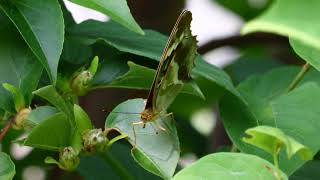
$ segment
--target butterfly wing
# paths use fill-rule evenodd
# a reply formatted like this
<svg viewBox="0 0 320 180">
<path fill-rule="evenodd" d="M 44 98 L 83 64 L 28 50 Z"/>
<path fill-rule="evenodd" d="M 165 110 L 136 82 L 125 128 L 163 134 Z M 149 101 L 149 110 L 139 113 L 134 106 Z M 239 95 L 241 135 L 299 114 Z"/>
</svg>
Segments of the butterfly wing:
<svg viewBox="0 0 320 180">
<path fill-rule="evenodd" d="M 184 10 L 180 15 L 172 31 L 168 41 L 161 57 L 154 81 L 152 85 L 146 105 L 146 109 L 152 107 L 153 112 L 160 112 L 167 109 L 173 101 L 179 92 L 182 90 L 184 83 L 191 79 L 190 75 L 192 70 L 194 66 L 194 61 L 196 57 L 197 43 L 195 36 L 192 35 L 190 28 L 190 24 L 192 19 L 192 15 L 190 11 Z"/>
</svg>

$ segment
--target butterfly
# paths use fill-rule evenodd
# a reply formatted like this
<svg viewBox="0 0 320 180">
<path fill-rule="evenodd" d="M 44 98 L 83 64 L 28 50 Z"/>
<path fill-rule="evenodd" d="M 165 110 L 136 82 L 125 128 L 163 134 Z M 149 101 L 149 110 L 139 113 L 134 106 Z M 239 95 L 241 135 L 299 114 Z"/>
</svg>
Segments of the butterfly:
<svg viewBox="0 0 320 180">
<path fill-rule="evenodd" d="M 191 72 L 195 65 L 195 59 L 197 55 L 197 43 L 196 36 L 193 36 L 190 28 L 192 19 L 192 15 L 190 11 L 184 10 L 179 16 L 175 25 L 166 44 L 165 48 L 161 56 L 160 62 L 157 69 L 156 74 L 149 93 L 144 110 L 140 113 L 141 121 L 132 123 L 135 125 L 142 124 L 144 128 L 147 122 L 151 122 L 156 120 L 158 116 L 165 115 L 171 115 L 166 113 L 166 111 L 171 104 L 182 89 L 185 83 L 191 80 Z M 165 130 L 164 128 L 160 127 L 158 128 Z"/>
<path fill-rule="evenodd" d="M 171 113 L 167 113 L 168 108 L 182 89 L 184 84 L 192 80 L 191 76 L 191 72 L 195 65 L 195 59 L 197 55 L 197 44 L 196 37 L 191 34 L 190 25 L 192 18 L 192 14 L 188 11 L 183 11 L 179 17 L 172 31 L 161 57 L 148 97 L 146 101 L 140 98 L 136 99 L 131 99 L 121 103 L 107 116 L 105 128 L 116 130 L 122 134 L 127 135 L 127 139 L 133 146 L 131 153 L 135 160 L 143 167 L 153 173 L 166 179 L 170 179 L 174 173 L 180 156 L 180 147 L 177 132 Z M 157 131 L 153 124 L 164 131 Z M 136 129 L 133 127 L 136 125 L 144 125 Z M 154 165 L 155 169 L 150 167 L 150 164 Z"/>
</svg>

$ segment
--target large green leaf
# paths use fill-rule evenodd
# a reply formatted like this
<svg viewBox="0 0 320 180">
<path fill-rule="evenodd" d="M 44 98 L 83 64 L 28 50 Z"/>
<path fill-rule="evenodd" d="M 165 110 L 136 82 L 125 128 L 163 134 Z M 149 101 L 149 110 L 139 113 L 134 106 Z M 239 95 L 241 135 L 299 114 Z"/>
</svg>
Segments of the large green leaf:
<svg viewBox="0 0 320 180">
<path fill-rule="evenodd" d="M 122 103 L 115 108 L 106 119 L 106 128 L 117 128 L 119 131 L 128 135 L 128 141 L 133 145 L 132 154 L 135 160 L 143 167 L 147 170 L 166 179 L 171 178 L 176 168 L 179 158 L 180 151 L 179 146 L 179 141 L 173 119 L 169 116 L 161 116 L 154 121 L 157 123 L 147 123 L 145 128 L 140 125 L 133 125 L 132 123 L 141 121 L 140 118 L 140 113 L 144 110 L 145 102 L 143 99 L 132 99 L 134 100 L 129 100 Z M 159 129 L 159 124 L 167 130 L 165 131 Z"/>
<path fill-rule="evenodd" d="M 52 116 L 51 116 L 42 122 L 37 126 L 33 129 L 24 142 L 24 145 L 47 150 L 52 150 L 57 151 L 63 149 L 63 148 L 71 145 L 72 132 L 70 124 L 65 114 L 63 113 L 58 113 Z"/>
<path fill-rule="evenodd" d="M 49 106 L 41 106 L 32 110 L 30 114 L 28 115 L 27 120 L 27 124 L 30 124 L 30 126 L 36 126 L 49 117 L 58 113 L 58 111 L 55 107 Z"/>
<path fill-rule="evenodd" d="M 74 26 L 67 30 L 72 38 L 87 44 L 92 44 L 99 40 L 103 41 L 109 45 L 119 50 L 119 51 L 131 53 L 137 55 L 147 57 L 151 59 L 159 61 L 164 48 L 168 37 L 157 32 L 149 30 L 144 31 L 147 33 L 143 36 L 138 34 L 133 33 L 111 21 L 112 22 L 105 22 L 107 23 L 90 20 Z M 200 76 L 206 78 L 208 81 L 213 82 L 235 94 L 237 94 L 231 81 L 227 74 L 220 69 L 212 65 L 207 63 L 199 56 L 196 60 L 196 66 L 194 69 L 193 76 Z M 105 77 L 109 77 L 105 75 Z"/>
<path fill-rule="evenodd" d="M 94 76 L 93 84 L 91 89 L 104 88 L 120 88 L 137 89 L 141 89 L 148 90 L 151 86 L 154 79 L 155 74 L 156 70 L 143 66 L 139 65 L 129 61 L 127 65 L 122 62 L 112 60 L 103 63 L 99 68 L 95 77 Z M 191 85 L 187 83 L 184 86 L 182 93 L 196 96 L 201 97 L 201 92 L 196 91 Z"/>
<path fill-rule="evenodd" d="M 136 22 L 132 16 L 126 0 L 70 0 L 70 1 L 83 6 L 93 9 L 105 14 L 105 15 L 110 16 L 110 18 L 124 26 L 129 29 L 135 32 L 143 35 L 144 33 L 143 31 Z"/>
<path fill-rule="evenodd" d="M 77 170 L 82 176 L 86 180 L 109 179 L 115 180 L 132 179 L 139 179 L 156 180 L 160 180 L 160 177 L 153 175 L 139 166 L 137 164 L 130 156 L 130 147 L 126 144 L 117 143 L 113 144 L 111 148 L 106 151 L 104 155 L 99 157 L 98 155 L 90 156 L 82 156 L 80 164 Z"/>
<path fill-rule="evenodd" d="M 239 0 L 236 1 L 232 0 L 213 0 L 211 1 L 217 2 L 221 5 L 222 5 L 226 8 L 232 11 L 246 20 L 249 20 L 255 17 L 261 13 L 270 3 L 272 1 L 268 0 L 262 1 L 257 1 Z"/>
<path fill-rule="evenodd" d="M 73 65 L 85 64 L 89 60 L 91 59 L 92 55 L 92 48 L 78 41 L 71 39 L 68 38 L 66 35 L 61 56 L 61 61 L 65 61 Z M 60 73 L 60 68 L 59 71 Z"/>
<path fill-rule="evenodd" d="M 239 153 L 215 153 L 217 154 L 208 155 L 200 159 L 190 166 L 182 170 L 177 174 L 176 174 L 172 180 L 191 180 L 200 179 L 213 180 L 217 179 L 222 180 L 269 180 L 278 180 L 280 177 L 276 177 L 277 172 L 276 168 L 272 164 L 267 161 L 256 156 Z M 281 178 L 283 180 L 288 180 L 287 176 L 281 172 Z"/>
<path fill-rule="evenodd" d="M 52 81 L 55 82 L 57 74 L 57 69 L 60 55 L 62 51 L 63 46 L 64 34 L 64 26 L 63 15 L 59 4 L 57 0 L 17 0 L 13 1 L 9 0 L 4 0 L 0 2 L 0 8 L 2 9 L 15 25 L 19 31 L 30 48 L 40 61 L 47 71 Z"/>
<path fill-rule="evenodd" d="M 319 169 L 320 165 L 320 161 L 318 160 L 313 160 L 308 162 L 303 166 L 299 169 L 293 174 L 290 176 L 290 180 L 316 180 L 320 177 L 320 173 Z"/>
<path fill-rule="evenodd" d="M 238 97 L 241 98 L 241 97 L 238 92 L 235 88 L 229 76 L 223 71 L 217 67 L 208 63 L 205 61 L 199 56 L 198 57 L 196 61 L 196 66 L 193 71 L 193 75 L 196 76 L 195 79 L 197 82 L 197 77 L 201 77 L 206 79 L 206 80 L 216 84 L 221 87 L 225 89 L 229 92 Z"/>
<path fill-rule="evenodd" d="M 159 60 L 167 39 L 167 37 L 157 32 L 149 30 L 145 30 L 145 35 L 140 35 L 126 29 L 112 21 L 108 22 L 101 22 L 92 20 L 88 20 L 77 25 L 73 26 L 68 29 L 68 32 L 72 38 L 77 38 L 75 39 L 81 40 L 89 44 L 95 43 L 98 40 L 102 40 L 111 46 L 121 51 L 147 57 L 153 59 Z"/>
<path fill-rule="evenodd" d="M 299 0 L 275 0 L 270 8 L 257 18 L 250 21 L 242 28 L 242 33 L 249 33 L 253 32 L 260 31 L 275 33 L 282 35 L 287 36 L 294 39 L 299 40 L 309 45 L 320 49 L 320 24 L 317 22 L 320 16 L 319 12 L 320 6 L 320 1 L 316 0 L 310 0 L 307 2 Z"/>
<path fill-rule="evenodd" d="M 154 78 L 155 74 L 155 70 L 142 66 L 135 64 L 132 62 L 128 62 L 129 70 L 127 73 L 119 77 L 112 82 L 111 81 L 110 86 L 119 87 L 128 87 L 138 89 L 148 89 L 150 88 Z"/>
<path fill-rule="evenodd" d="M 320 121 L 317 121 L 320 114 L 319 108 L 320 104 L 319 83 L 320 85 L 319 73 L 312 71 L 307 74 L 303 82 L 295 89 L 287 94 L 287 89 L 289 85 L 299 71 L 299 68 L 291 67 L 287 67 L 274 70 L 260 76 L 254 76 L 243 82 L 239 85 L 238 90 L 244 99 L 240 100 L 229 94 L 224 97 L 220 105 L 221 115 L 229 135 L 238 148 L 242 151 L 256 154 L 266 159 L 271 160 L 269 155 L 254 147 L 246 144 L 241 141 L 246 129 L 260 125 L 264 125 L 276 127 L 280 129 L 286 134 L 290 136 L 311 150 L 314 155 L 320 148 L 320 144 L 312 138 L 319 136 Z M 280 166 L 287 174 L 291 174 L 305 162 L 296 155 L 289 160 L 283 151 L 280 154 Z"/>
<path fill-rule="evenodd" d="M 14 111 L 14 107 L 13 102 L 9 93 L 3 88 L 2 83 L 8 83 L 18 88 L 22 93 L 27 106 L 30 104 L 32 96 L 32 92 L 37 86 L 43 69 L 41 65 L 14 28 L 10 21 L 4 16 L 0 12 L 0 19 L 1 23 L 0 32 L 0 93 L 0 109 L 4 109 L 8 111 Z"/>
<path fill-rule="evenodd" d="M 306 44 L 301 41 L 290 38 L 290 44 L 296 53 L 303 59 L 314 67 L 319 71 L 320 71 L 320 59 L 319 61 L 320 53 L 320 48 L 316 48 L 312 46 Z"/>
<path fill-rule="evenodd" d="M 254 48 L 250 48 L 249 52 L 248 50 L 247 50 L 243 52 L 243 55 L 237 59 L 236 58 L 235 62 L 229 65 L 224 68 L 225 70 L 230 76 L 232 80 L 235 84 L 238 84 L 250 76 L 256 74 L 261 74 L 266 72 L 274 68 L 279 67 L 284 65 L 279 61 L 278 61 L 269 55 L 268 52 L 263 52 L 258 54 L 256 53 L 262 50 L 257 50 L 255 46 Z"/>
<path fill-rule="evenodd" d="M 172 111 L 177 115 L 184 117 L 189 117 L 198 110 L 205 108 L 212 108 L 217 102 L 220 97 L 227 91 L 233 94 L 237 97 L 242 98 L 239 94 L 235 89 L 229 76 L 225 72 L 218 68 L 206 62 L 199 56 L 196 62 L 196 66 L 192 74 L 195 81 L 201 89 L 201 90 L 205 98 L 206 99 L 202 99 L 198 97 L 191 95 L 187 93 L 180 93 L 175 100 L 171 106 Z M 187 107 L 186 104 L 186 100 L 189 102 Z"/>
<path fill-rule="evenodd" d="M 0 179 L 6 180 L 10 180 L 13 179 L 13 178 L 15 174 L 15 166 L 11 159 L 6 153 L 0 152 L 0 165 L 1 163 L 0 170 Z"/>
<path fill-rule="evenodd" d="M 57 91 L 55 87 L 51 85 L 50 85 L 43 87 L 33 92 L 33 94 L 34 94 L 41 97 L 49 102 L 53 105 L 59 110 L 65 113 L 68 117 L 73 118 L 73 108 L 70 102 L 66 101 Z M 73 123 L 72 121 L 71 123 Z"/>
</svg>

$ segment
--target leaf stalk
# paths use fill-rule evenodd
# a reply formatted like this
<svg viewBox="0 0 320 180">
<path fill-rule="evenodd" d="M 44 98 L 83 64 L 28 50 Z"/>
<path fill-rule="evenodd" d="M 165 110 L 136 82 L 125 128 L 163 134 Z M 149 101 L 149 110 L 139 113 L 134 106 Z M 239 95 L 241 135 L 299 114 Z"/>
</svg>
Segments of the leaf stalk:
<svg viewBox="0 0 320 180">
<path fill-rule="evenodd" d="M 300 71 L 293 80 L 289 86 L 287 90 L 287 92 L 289 92 L 293 90 L 301 81 L 305 75 L 309 70 L 310 69 L 310 65 L 309 63 L 305 63 Z"/>
</svg>

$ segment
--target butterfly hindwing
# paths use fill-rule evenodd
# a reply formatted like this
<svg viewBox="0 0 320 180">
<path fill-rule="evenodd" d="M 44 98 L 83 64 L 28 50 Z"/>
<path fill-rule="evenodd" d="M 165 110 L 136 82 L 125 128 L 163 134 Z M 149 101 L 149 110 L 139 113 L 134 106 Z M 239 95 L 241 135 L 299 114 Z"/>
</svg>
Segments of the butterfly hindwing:
<svg viewBox="0 0 320 180">
<path fill-rule="evenodd" d="M 196 38 L 192 34 L 190 28 L 190 24 L 192 19 L 192 15 L 190 11 L 183 11 L 179 17 L 172 31 L 168 41 L 161 57 L 159 66 L 158 67 L 155 79 L 152 86 L 147 102 L 146 109 L 152 107 L 153 113 L 159 113 L 166 110 L 170 105 L 173 101 L 177 95 L 182 89 L 184 84 L 191 78 L 190 74 L 194 66 L 194 62 L 197 52 Z"/>
</svg>

